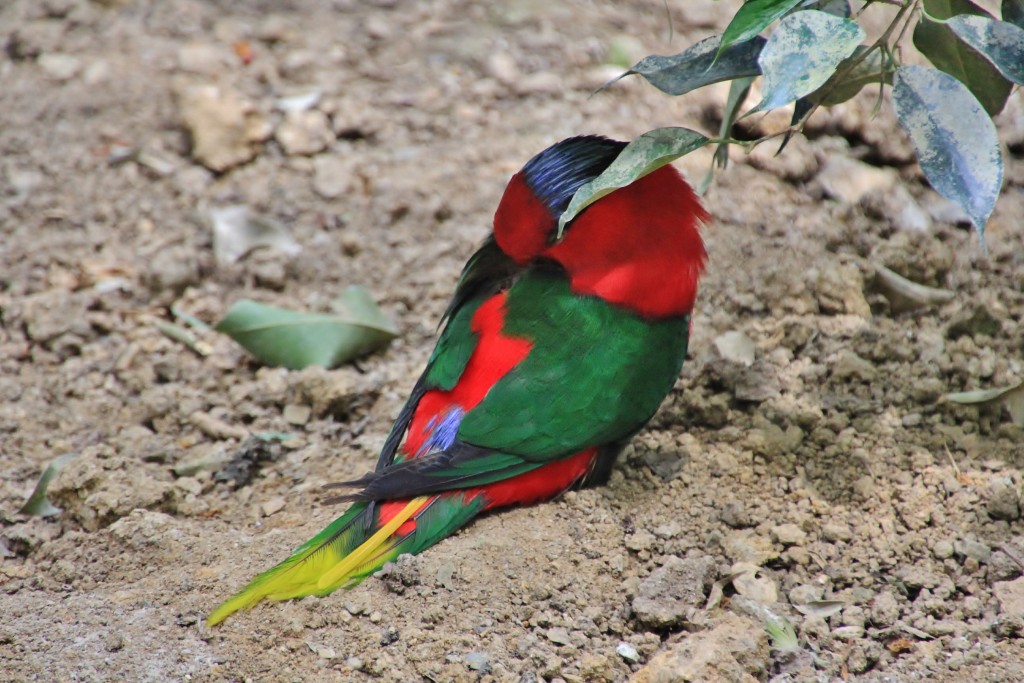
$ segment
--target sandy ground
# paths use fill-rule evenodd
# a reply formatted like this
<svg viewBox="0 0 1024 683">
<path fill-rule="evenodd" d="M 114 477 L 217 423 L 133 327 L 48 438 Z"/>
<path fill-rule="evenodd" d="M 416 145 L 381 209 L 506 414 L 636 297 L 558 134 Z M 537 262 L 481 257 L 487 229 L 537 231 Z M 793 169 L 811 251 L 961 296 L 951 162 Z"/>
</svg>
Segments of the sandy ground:
<svg viewBox="0 0 1024 683">
<path fill-rule="evenodd" d="M 673 100 L 636 81 L 590 96 L 611 74 L 608 54 L 674 53 L 722 25 L 736 3 L 673 2 L 671 38 L 663 3 L 513 2 L 499 8 L 458 0 L 427 3 L 12 0 L 0 9 L 0 426 L 0 679 L 22 681 L 342 681 L 1024 680 L 1024 534 L 1021 527 L 1022 432 L 1005 411 L 955 407 L 944 393 L 1020 381 L 1024 302 L 1024 108 L 1018 91 L 997 121 L 1009 148 L 1007 187 L 989 226 L 987 257 L 951 207 L 924 186 L 889 113 L 870 120 L 870 96 L 818 116 L 811 132 L 776 159 L 770 149 L 736 161 L 710 190 L 709 265 L 695 317 L 690 359 L 663 409 L 627 451 L 607 486 L 480 519 L 460 534 L 347 592 L 256 608 L 210 630 L 202 619 L 219 602 L 322 528 L 339 510 L 321 505 L 321 485 L 367 471 L 433 343 L 433 330 L 463 262 L 483 237 L 505 182 L 531 155 L 563 137 L 591 131 L 625 139 L 664 124 L 716 130 L 723 87 Z M 239 297 L 322 311 L 350 284 L 365 285 L 403 332 L 389 348 L 335 371 L 263 369 L 226 337 L 199 331 L 211 352 L 203 357 L 159 331 L 172 307 L 212 323 Z M 215 260 L 208 210 L 239 203 L 288 227 L 301 252 L 261 249 L 231 265 Z M 956 294 L 950 301 L 904 311 L 878 281 L 878 266 Z M 51 487 L 60 515 L 40 520 L 17 514 L 48 461 L 75 453 Z M 773 648 L 764 627 L 774 614 L 796 628 L 796 646 Z M 679 165 L 699 180 L 710 160 L 699 152 Z M 260 446 L 250 434 L 291 433 L 288 441 Z"/>
</svg>

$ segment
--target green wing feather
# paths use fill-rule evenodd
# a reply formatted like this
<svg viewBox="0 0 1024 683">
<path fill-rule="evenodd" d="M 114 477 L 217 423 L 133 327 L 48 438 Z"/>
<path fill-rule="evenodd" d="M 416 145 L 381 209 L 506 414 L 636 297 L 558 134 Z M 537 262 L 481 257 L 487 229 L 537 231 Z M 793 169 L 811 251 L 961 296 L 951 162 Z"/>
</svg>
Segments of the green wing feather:
<svg viewBox="0 0 1024 683">
<path fill-rule="evenodd" d="M 492 387 L 482 402 L 465 414 L 457 438 L 468 443 L 519 456 L 529 462 L 547 462 L 583 449 L 627 438 L 649 420 L 677 380 L 687 349 L 689 322 L 688 316 L 658 321 L 644 320 L 629 311 L 596 298 L 573 294 L 565 278 L 553 273 L 533 272 L 521 278 L 508 292 L 504 330 L 507 336 L 528 338 L 534 345 L 526 359 Z"/>
</svg>

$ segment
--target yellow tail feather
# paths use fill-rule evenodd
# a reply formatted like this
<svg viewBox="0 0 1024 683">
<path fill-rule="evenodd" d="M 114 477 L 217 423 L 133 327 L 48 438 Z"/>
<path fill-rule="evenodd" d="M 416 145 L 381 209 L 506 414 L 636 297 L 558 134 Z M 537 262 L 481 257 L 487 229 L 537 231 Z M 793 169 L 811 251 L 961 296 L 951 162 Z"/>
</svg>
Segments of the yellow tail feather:
<svg viewBox="0 0 1024 683">
<path fill-rule="evenodd" d="M 394 532 L 417 512 L 428 501 L 427 497 L 420 497 L 412 500 L 393 518 L 340 562 L 320 577 L 317 586 L 320 590 L 339 585 L 350 578 L 359 567 L 368 559 L 379 551 L 381 547 Z"/>
<path fill-rule="evenodd" d="M 428 502 L 428 497 L 420 497 L 410 501 L 397 515 L 346 556 L 342 556 L 328 545 L 324 546 L 290 564 L 286 561 L 255 579 L 241 591 L 218 607 L 206 620 L 207 626 L 215 626 L 236 611 L 250 608 L 263 599 L 282 600 L 313 594 L 326 595 L 368 568 L 368 561 L 380 556 L 384 545 L 399 527 L 415 515 Z"/>
</svg>

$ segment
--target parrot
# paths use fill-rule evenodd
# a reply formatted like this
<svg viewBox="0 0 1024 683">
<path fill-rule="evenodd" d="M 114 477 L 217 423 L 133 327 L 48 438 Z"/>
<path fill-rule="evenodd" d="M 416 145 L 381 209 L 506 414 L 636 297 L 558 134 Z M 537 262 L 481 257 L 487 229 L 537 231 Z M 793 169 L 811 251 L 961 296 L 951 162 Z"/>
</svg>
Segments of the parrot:
<svg viewBox="0 0 1024 683">
<path fill-rule="evenodd" d="M 701 233 L 710 218 L 691 186 L 673 166 L 665 165 L 593 202 L 558 234 L 559 219 L 577 190 L 603 173 L 627 145 L 596 134 L 565 139 L 540 152 L 510 179 L 494 215 L 492 231 L 466 263 L 440 323 L 437 344 L 384 443 L 374 470 L 357 479 L 326 486 L 349 491 L 328 501 L 351 503 L 343 514 L 278 565 L 261 574 L 207 616 L 211 626 L 262 601 L 326 595 L 341 587 L 352 587 L 401 555 L 421 553 L 487 511 L 548 500 L 576 486 L 605 484 L 620 451 L 650 419 L 675 384 L 687 352 L 691 315 L 707 257 Z"/>
</svg>

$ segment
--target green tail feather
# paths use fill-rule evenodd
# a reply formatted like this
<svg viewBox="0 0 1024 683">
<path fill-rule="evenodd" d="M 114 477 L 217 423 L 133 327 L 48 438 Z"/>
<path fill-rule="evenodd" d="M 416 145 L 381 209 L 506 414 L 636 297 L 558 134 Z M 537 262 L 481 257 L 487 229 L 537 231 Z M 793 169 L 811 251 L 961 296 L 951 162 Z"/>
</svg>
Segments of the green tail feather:
<svg viewBox="0 0 1024 683">
<path fill-rule="evenodd" d="M 417 554 L 451 534 L 478 514 L 486 504 L 482 495 L 476 495 L 468 500 L 460 492 L 411 501 L 403 511 L 404 516 L 382 526 L 377 518 L 368 524 L 367 515 L 370 509 L 367 503 L 357 503 L 317 535 L 299 547 L 284 561 L 253 579 L 244 589 L 220 605 L 206 620 L 208 627 L 218 624 L 235 612 L 252 607 L 264 599 L 284 600 L 313 595 L 324 596 L 343 586 L 352 587 L 403 553 Z M 405 519 L 416 519 L 416 529 L 407 535 L 397 536 L 394 531 Z"/>
</svg>

